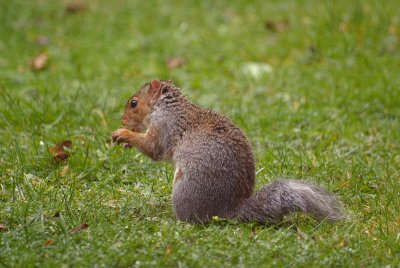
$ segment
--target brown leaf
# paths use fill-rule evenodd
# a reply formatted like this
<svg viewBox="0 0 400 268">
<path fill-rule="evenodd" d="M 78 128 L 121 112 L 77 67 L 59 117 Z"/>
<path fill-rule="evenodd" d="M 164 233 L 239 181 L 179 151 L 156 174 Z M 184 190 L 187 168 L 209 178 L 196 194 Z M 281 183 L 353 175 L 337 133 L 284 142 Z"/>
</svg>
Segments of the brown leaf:
<svg viewBox="0 0 400 268">
<path fill-rule="evenodd" d="M 168 244 L 166 248 L 166 255 L 171 255 L 171 254 L 173 250 L 173 246 L 170 244 Z"/>
<path fill-rule="evenodd" d="M 36 42 L 38 45 L 45 46 L 49 44 L 50 40 L 47 36 L 41 35 L 36 38 Z"/>
<path fill-rule="evenodd" d="M 167 60 L 166 63 L 169 69 L 175 69 L 181 67 L 186 64 L 187 64 L 187 61 L 185 59 L 181 58 L 171 58 Z"/>
<path fill-rule="evenodd" d="M 86 223 L 84 223 L 79 226 L 75 227 L 69 231 L 71 232 L 69 233 L 77 233 L 82 231 L 83 230 L 87 229 L 90 226 Z"/>
<path fill-rule="evenodd" d="M 343 239 L 344 240 L 342 240 L 338 243 L 337 243 L 336 247 L 339 248 L 343 248 L 348 246 L 348 241 Z"/>
<path fill-rule="evenodd" d="M 54 146 L 51 149 L 50 147 L 50 152 L 53 156 L 53 159 L 57 161 L 62 161 L 66 160 L 69 156 L 69 150 L 72 149 L 72 141 L 68 140 L 64 140 L 64 141 L 59 142 Z"/>
<path fill-rule="evenodd" d="M 7 231 L 7 226 L 3 224 L 0 224 L 0 232 L 4 232 Z"/>
<path fill-rule="evenodd" d="M 51 239 L 47 239 L 44 244 L 45 248 L 46 247 L 53 245 L 55 241 Z"/>
<path fill-rule="evenodd" d="M 60 173 L 61 178 L 62 177 L 65 177 L 68 172 L 68 167 L 69 169 L 68 165 L 65 165 Z"/>
<path fill-rule="evenodd" d="M 286 20 L 277 21 L 267 20 L 265 23 L 265 27 L 270 30 L 275 32 L 279 32 L 279 33 L 283 32 L 287 29 L 289 25 L 289 21 L 285 19 Z"/>
<path fill-rule="evenodd" d="M 60 216 L 60 211 L 56 211 L 52 217 L 55 218 L 61 217 Z"/>
<path fill-rule="evenodd" d="M 48 56 L 46 52 L 42 52 L 32 59 L 31 64 L 31 69 L 36 71 L 44 69 L 47 65 L 48 60 Z"/>
<path fill-rule="evenodd" d="M 87 10 L 87 6 L 83 3 L 74 2 L 67 4 L 67 5 L 65 9 L 66 12 L 71 14 L 76 13 L 78 13 L 83 12 Z"/>
</svg>

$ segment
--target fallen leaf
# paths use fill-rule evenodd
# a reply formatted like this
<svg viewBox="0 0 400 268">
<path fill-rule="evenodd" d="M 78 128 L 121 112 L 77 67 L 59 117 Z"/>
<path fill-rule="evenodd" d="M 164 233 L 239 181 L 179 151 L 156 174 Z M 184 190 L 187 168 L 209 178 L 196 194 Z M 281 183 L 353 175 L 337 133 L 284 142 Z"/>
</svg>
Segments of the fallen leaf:
<svg viewBox="0 0 400 268">
<path fill-rule="evenodd" d="M 338 243 L 337 243 L 336 247 L 338 248 L 342 248 L 347 247 L 348 243 L 348 241 L 347 241 L 343 239 L 344 240 L 342 240 Z"/>
<path fill-rule="evenodd" d="M 166 248 L 166 255 L 171 255 L 173 248 L 171 244 L 168 244 Z"/>
<path fill-rule="evenodd" d="M 79 226 L 75 227 L 69 231 L 71 232 L 69 233 L 77 233 L 82 231 L 83 230 L 87 229 L 90 226 L 86 223 L 84 223 Z"/>
<path fill-rule="evenodd" d="M 69 169 L 68 165 L 65 165 L 60 173 L 61 178 L 62 177 L 65 177 L 68 171 L 68 167 Z"/>
<path fill-rule="evenodd" d="M 0 224 L 0 232 L 4 232 L 8 230 L 7 229 L 6 225 L 2 224 Z"/>
<path fill-rule="evenodd" d="M 51 148 L 50 147 L 50 152 L 53 156 L 53 159 L 57 161 L 65 161 L 69 156 L 69 150 L 73 149 L 72 148 L 72 141 L 68 140 L 63 140 L 65 141 L 58 142 L 56 145 Z"/>
<path fill-rule="evenodd" d="M 187 61 L 185 59 L 181 58 L 171 58 L 167 60 L 166 63 L 169 69 L 175 69 L 181 67 L 186 64 L 187 64 Z"/>
<path fill-rule="evenodd" d="M 36 42 L 38 45 L 45 46 L 49 44 L 50 40 L 47 36 L 41 35 L 36 38 Z"/>
<path fill-rule="evenodd" d="M 74 3 L 68 3 L 65 9 L 66 12 L 71 14 L 76 13 L 78 13 L 83 12 L 87 10 L 87 6 L 83 3 L 72 2 Z"/>
<path fill-rule="evenodd" d="M 117 206 L 117 201 L 115 200 L 110 200 L 106 202 L 102 205 L 104 205 L 112 208 L 116 208 Z"/>
<path fill-rule="evenodd" d="M 47 239 L 44 244 L 45 248 L 46 247 L 53 245 L 55 241 L 51 239 Z"/>
<path fill-rule="evenodd" d="M 44 69 L 47 65 L 48 60 L 48 56 L 46 52 L 42 52 L 32 59 L 31 64 L 31 69 L 36 71 Z"/>
<path fill-rule="evenodd" d="M 365 204 L 363 210 L 363 211 L 367 213 L 371 213 L 372 210 L 371 207 Z"/>
<path fill-rule="evenodd" d="M 289 25 L 289 21 L 285 19 L 286 20 L 277 21 L 267 20 L 265 23 L 265 27 L 270 30 L 275 32 L 279 32 L 279 33 L 283 32 L 287 29 Z"/>
<path fill-rule="evenodd" d="M 52 217 L 55 218 L 61 217 L 60 216 L 60 211 L 56 211 Z"/>
</svg>

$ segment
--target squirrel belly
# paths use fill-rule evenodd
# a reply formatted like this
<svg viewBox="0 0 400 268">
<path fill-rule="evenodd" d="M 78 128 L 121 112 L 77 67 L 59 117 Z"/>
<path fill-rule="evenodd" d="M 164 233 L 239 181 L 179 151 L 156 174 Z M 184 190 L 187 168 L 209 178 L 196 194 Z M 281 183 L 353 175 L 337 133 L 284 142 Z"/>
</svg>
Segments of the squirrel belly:
<svg viewBox="0 0 400 268">
<path fill-rule="evenodd" d="M 206 223 L 215 216 L 225 219 L 233 219 L 245 222 L 254 221 L 273 224 L 281 222 L 286 215 L 296 212 L 306 213 L 320 220 L 339 220 L 344 218 L 341 204 L 335 195 L 309 182 L 286 179 L 277 180 L 253 194 L 255 183 L 255 161 L 250 143 L 242 131 L 227 117 L 194 104 L 181 94 L 181 90 L 168 81 L 154 80 L 150 83 L 146 84 L 128 100 L 122 120 L 124 127 L 111 134 L 114 141 L 127 144 L 127 148 L 134 147 L 155 161 L 167 161 L 175 164 L 175 171 L 172 196 L 174 210 L 179 220 L 192 223 Z"/>
</svg>

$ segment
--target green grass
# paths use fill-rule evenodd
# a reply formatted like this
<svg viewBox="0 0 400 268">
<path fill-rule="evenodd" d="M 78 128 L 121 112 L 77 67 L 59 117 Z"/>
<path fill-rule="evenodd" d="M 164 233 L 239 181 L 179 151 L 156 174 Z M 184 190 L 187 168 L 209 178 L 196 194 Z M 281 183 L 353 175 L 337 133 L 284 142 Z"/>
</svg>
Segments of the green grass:
<svg viewBox="0 0 400 268">
<path fill-rule="evenodd" d="M 400 5 L 395 1 L 229 1 L 89 1 L 86 11 L 74 14 L 65 13 L 66 1 L 0 1 L 0 223 L 8 228 L 0 234 L 0 267 L 49 267 L 88 266 L 111 267 L 144 266 L 197 266 L 337 267 L 400 266 Z M 126 100 L 139 86 L 153 78 L 172 79 L 195 102 L 227 114 L 245 131 L 254 147 L 258 163 L 258 188 L 278 177 L 289 177 L 311 180 L 338 194 L 346 205 L 351 220 L 334 224 L 316 223 L 306 217 L 297 217 L 294 223 L 279 227 L 216 221 L 202 227 L 178 222 L 172 212 L 171 197 L 173 169 L 165 163 L 154 163 L 136 151 L 108 145 L 111 132 L 120 126 L 120 119 Z M 73 141 L 73 151 L 67 163 L 54 163 L 48 149 L 65 138 Z M 273 71 L 256 79 L 243 73 L 243 66 L 248 62 L 268 63 Z M 32 72 L 29 61 L 42 52 L 47 52 L 49 61 L 46 69 Z M 282 33 L 265 28 L 265 22 L 288 20 L 290 24 Z M 189 63 L 171 71 L 165 64 L 167 58 L 183 57 Z M 73 235 L 70 229 L 88 222 L 89 228 Z M 46 35 L 50 41 L 47 45 L 38 45 L 36 38 Z"/>
</svg>

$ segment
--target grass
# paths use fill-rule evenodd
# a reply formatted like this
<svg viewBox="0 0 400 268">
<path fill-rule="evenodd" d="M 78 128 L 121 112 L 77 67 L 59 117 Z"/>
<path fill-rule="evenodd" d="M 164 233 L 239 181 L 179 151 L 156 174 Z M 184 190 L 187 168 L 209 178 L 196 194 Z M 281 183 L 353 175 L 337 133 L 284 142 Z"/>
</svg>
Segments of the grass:
<svg viewBox="0 0 400 268">
<path fill-rule="evenodd" d="M 169 266 L 321 267 L 364 267 L 375 266 L 398 267 L 400 263 L 400 76 L 400 7 L 396 1 L 229 1 L 89 1 L 84 11 L 73 13 L 64 11 L 68 1 L 4 1 L 0 3 L 0 221 L 7 228 L 0 233 L 0 267 L 45 267 L 96 266 L 100 267 Z M 216 221 L 204 226 L 195 226 L 179 222 L 175 219 L 170 201 L 173 171 L 166 163 L 154 163 L 135 150 L 126 150 L 108 144 L 111 132 L 120 126 L 120 119 L 126 100 L 139 86 L 153 78 L 173 79 L 194 102 L 227 114 L 245 131 L 254 147 L 258 163 L 258 188 L 278 177 L 290 177 L 314 181 L 339 194 L 352 218 L 348 222 L 319 224 L 306 217 L 296 217 L 294 223 L 279 227 Z M 73 141 L 72 155 L 65 163 L 54 162 L 48 148 L 65 138 Z M 242 71 L 249 62 L 269 64 L 273 71 L 256 78 Z M 30 61 L 44 51 L 49 59 L 45 69 L 37 71 L 31 69 Z M 187 65 L 169 70 L 165 60 L 178 57 L 186 59 Z M 86 222 L 90 227 L 74 234 L 69 230 Z M 277 22 L 284 29 L 273 29 Z M 50 39 L 38 42 L 41 35 Z M 265 27 L 266 21 L 270 21 L 270 29 Z"/>
</svg>

